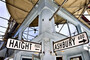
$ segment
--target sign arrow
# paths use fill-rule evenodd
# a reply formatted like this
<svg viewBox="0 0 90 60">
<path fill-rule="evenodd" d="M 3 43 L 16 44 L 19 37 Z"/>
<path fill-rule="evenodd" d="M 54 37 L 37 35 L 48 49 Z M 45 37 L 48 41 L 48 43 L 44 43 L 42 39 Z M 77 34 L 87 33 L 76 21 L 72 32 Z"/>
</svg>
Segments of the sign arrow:
<svg viewBox="0 0 90 60">
<path fill-rule="evenodd" d="M 81 41 L 78 42 L 80 43 L 84 42 L 85 44 L 86 40 L 84 39 Z"/>
</svg>

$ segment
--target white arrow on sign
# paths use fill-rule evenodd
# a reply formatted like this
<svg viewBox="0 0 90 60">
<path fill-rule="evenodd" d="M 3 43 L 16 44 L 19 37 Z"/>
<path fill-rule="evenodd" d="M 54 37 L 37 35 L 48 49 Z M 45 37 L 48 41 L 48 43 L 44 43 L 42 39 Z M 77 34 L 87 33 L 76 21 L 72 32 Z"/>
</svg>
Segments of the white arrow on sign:
<svg viewBox="0 0 90 60">
<path fill-rule="evenodd" d="M 77 46 L 82 45 L 88 43 L 89 43 L 89 41 L 86 33 L 84 33 L 86 32 L 82 33 L 78 35 L 64 39 L 56 42 L 54 42 L 54 51 L 57 51 L 66 49 Z"/>
<path fill-rule="evenodd" d="M 37 52 L 41 52 L 41 44 L 32 42 L 28 42 L 24 41 L 23 42 L 19 40 L 12 39 L 8 39 L 7 44 L 6 48 L 7 47 L 8 48 L 21 50 L 32 51 Z"/>
</svg>

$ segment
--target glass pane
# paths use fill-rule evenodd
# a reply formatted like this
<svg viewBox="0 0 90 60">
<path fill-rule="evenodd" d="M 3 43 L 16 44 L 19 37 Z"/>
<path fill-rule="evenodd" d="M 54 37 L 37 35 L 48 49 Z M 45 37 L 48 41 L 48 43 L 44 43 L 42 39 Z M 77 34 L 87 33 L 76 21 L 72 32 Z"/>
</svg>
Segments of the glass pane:
<svg viewBox="0 0 90 60">
<path fill-rule="evenodd" d="M 72 60 L 82 60 L 81 56 L 77 57 L 76 57 L 69 59 Z"/>
<path fill-rule="evenodd" d="M 23 58 L 21 59 L 24 60 L 31 60 L 33 59 Z"/>
<path fill-rule="evenodd" d="M 33 59 L 35 60 L 39 60 L 41 59 L 35 58 Z"/>
</svg>

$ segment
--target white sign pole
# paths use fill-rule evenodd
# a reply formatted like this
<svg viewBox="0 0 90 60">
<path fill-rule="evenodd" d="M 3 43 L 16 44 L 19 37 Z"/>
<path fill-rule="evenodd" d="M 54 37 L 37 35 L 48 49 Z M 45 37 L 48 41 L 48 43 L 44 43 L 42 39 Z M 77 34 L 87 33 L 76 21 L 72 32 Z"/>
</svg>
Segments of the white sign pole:
<svg viewBox="0 0 90 60">
<path fill-rule="evenodd" d="M 86 32 L 82 33 L 78 35 L 64 39 L 56 42 L 54 42 L 54 51 L 62 50 L 66 49 L 77 46 L 82 45 L 88 43 L 89 43 L 89 41 L 86 33 L 84 33 Z"/>
<path fill-rule="evenodd" d="M 7 48 L 16 49 L 21 50 L 32 51 L 37 52 L 41 52 L 41 45 L 39 43 L 29 42 L 23 41 L 25 42 L 23 42 L 19 40 L 12 39 L 8 39 L 7 44 Z"/>
</svg>

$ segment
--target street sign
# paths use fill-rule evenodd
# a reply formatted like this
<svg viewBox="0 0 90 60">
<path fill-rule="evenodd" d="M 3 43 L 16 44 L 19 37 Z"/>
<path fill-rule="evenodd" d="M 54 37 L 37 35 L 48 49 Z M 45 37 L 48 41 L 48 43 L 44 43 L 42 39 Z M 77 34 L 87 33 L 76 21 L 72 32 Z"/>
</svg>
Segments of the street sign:
<svg viewBox="0 0 90 60">
<path fill-rule="evenodd" d="M 37 43 L 31 42 L 22 41 L 13 39 L 8 39 L 7 44 L 6 48 L 7 47 L 8 48 L 21 50 L 32 51 L 37 52 L 41 52 L 41 44 Z"/>
<path fill-rule="evenodd" d="M 56 42 L 54 42 L 54 51 L 57 51 L 66 49 L 77 46 L 82 45 L 88 43 L 89 43 L 89 41 L 86 33 L 84 33 L 86 32 L 82 33 L 78 35 L 64 39 Z"/>
</svg>

